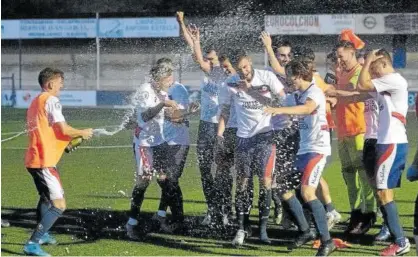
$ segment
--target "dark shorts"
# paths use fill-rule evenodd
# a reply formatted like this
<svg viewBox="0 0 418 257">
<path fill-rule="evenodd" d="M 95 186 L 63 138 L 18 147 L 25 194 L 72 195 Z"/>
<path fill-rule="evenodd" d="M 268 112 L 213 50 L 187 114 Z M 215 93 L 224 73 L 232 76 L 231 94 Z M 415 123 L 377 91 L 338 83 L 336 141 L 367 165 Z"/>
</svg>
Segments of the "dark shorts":
<svg viewBox="0 0 418 257">
<path fill-rule="evenodd" d="M 377 139 L 365 139 L 365 141 L 363 149 L 363 155 L 362 159 L 370 184 L 370 185 L 374 186 L 376 184 L 375 177 L 376 155 L 376 149 Z"/>
<path fill-rule="evenodd" d="M 205 151 L 209 148 L 213 148 L 216 142 L 216 140 L 218 124 L 204 121 L 201 120 L 199 124 L 198 132 L 197 145 L 197 150 L 200 151 Z"/>
<path fill-rule="evenodd" d="M 270 178 L 271 180 L 274 169 L 275 163 L 275 146 L 273 142 L 273 132 L 272 131 L 264 133 L 261 133 L 249 138 L 245 138 L 237 137 L 236 152 L 236 166 L 237 176 L 241 176 L 247 178 L 251 178 L 255 175 L 265 179 Z"/>
<path fill-rule="evenodd" d="M 235 151 L 237 139 L 236 133 L 237 135 L 237 128 L 226 128 L 224 132 L 224 140 L 222 149 L 217 149 L 216 152 L 216 162 L 218 163 L 222 163 L 226 165 L 231 166 L 234 164 L 235 152 Z"/>
<path fill-rule="evenodd" d="M 167 153 L 168 165 L 165 172 L 168 177 L 177 180 L 181 177 L 186 161 L 189 150 L 189 146 L 185 145 L 169 145 L 168 148 Z"/>
<path fill-rule="evenodd" d="M 64 191 L 62 186 L 59 172 L 56 167 L 49 167 L 47 168 L 27 168 L 28 172 L 32 175 L 35 185 L 40 196 L 49 200 L 55 200 L 64 198 Z"/>
<path fill-rule="evenodd" d="M 418 235 L 418 193 L 415 201 L 415 205 L 414 220 L 414 229 L 413 231 L 414 235 Z M 416 243 L 418 243 L 417 241 Z"/>
</svg>

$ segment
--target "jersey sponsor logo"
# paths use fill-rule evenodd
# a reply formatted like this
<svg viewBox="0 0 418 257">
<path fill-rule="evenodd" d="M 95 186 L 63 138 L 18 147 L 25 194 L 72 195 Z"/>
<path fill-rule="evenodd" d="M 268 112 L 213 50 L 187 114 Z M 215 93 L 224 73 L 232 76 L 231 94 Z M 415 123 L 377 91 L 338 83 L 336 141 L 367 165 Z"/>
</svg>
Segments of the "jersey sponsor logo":
<svg viewBox="0 0 418 257">
<path fill-rule="evenodd" d="M 313 171 L 313 174 L 311 176 L 311 183 L 309 184 L 316 184 L 319 178 L 318 177 L 320 174 L 320 168 L 318 164 Z"/>
<path fill-rule="evenodd" d="M 58 110 L 61 110 L 62 108 L 62 104 L 61 106 L 60 102 L 56 102 L 55 104 L 55 108 Z"/>
<path fill-rule="evenodd" d="M 143 91 L 141 92 L 139 92 L 137 98 L 138 96 L 138 100 L 140 101 L 144 101 L 148 99 L 149 97 L 149 92 Z"/>
<path fill-rule="evenodd" d="M 248 102 L 243 102 L 242 104 L 243 108 L 248 109 L 253 109 L 255 110 L 260 109 L 260 110 L 264 108 L 264 106 L 257 101 L 246 101 Z"/>
</svg>

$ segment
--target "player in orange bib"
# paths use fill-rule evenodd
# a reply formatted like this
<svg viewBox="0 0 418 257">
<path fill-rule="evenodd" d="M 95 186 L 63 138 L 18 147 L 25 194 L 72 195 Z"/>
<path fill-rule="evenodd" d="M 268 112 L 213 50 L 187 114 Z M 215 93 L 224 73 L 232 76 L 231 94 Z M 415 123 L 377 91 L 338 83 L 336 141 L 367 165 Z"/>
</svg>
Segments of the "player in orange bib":
<svg viewBox="0 0 418 257">
<path fill-rule="evenodd" d="M 40 72 L 38 79 L 42 92 L 32 101 L 27 112 L 27 126 L 29 142 L 25 157 L 25 165 L 27 169 L 32 176 L 40 197 L 37 208 L 37 218 L 38 224 L 31 237 L 24 247 L 24 253 L 28 255 L 41 256 L 49 256 L 40 246 L 42 244 L 56 244 L 56 240 L 47 232 L 62 214 L 66 207 L 63 190 L 59 173 L 56 167 L 66 147 L 73 138 L 81 137 L 88 140 L 92 135 L 92 129 L 87 129 L 81 130 L 73 128 L 67 124 L 62 113 L 62 108 L 58 97 L 63 86 L 64 74 L 61 70 L 49 68 L 46 68 Z"/>
<path fill-rule="evenodd" d="M 342 172 L 348 191 L 349 201 L 351 209 L 351 215 L 350 222 L 345 232 L 349 234 L 361 234 L 369 229 L 358 229 L 367 225 L 367 227 L 372 226 L 376 220 L 376 203 L 373 191 L 369 184 L 362 161 L 362 154 L 364 142 L 364 135 L 366 128 L 364 113 L 364 102 L 356 102 L 352 103 L 338 102 L 336 106 L 336 119 L 339 154 L 342 168 Z M 340 41 L 336 46 L 339 68 L 336 74 L 336 90 L 351 91 L 356 90 L 359 77 L 362 67 L 358 62 L 356 58 L 356 48 L 353 42 L 347 41 Z"/>
</svg>

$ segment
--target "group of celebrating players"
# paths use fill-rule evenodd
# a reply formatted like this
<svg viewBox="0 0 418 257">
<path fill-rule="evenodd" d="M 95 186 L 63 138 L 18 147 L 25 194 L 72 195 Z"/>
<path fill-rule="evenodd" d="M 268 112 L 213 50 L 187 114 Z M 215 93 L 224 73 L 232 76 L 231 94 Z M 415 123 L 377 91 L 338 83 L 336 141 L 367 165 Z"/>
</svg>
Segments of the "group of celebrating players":
<svg viewBox="0 0 418 257">
<path fill-rule="evenodd" d="M 160 224 L 161 231 L 171 233 L 181 228 L 184 222 L 183 196 L 179 183 L 189 150 L 189 116 L 200 111 L 197 145 L 198 162 L 207 209 L 202 225 L 214 228 L 233 227 L 234 205 L 237 230 L 232 245 L 241 246 L 252 233 L 250 219 L 254 193 L 253 176 L 259 176 L 259 239 L 264 243 L 271 243 L 267 232 L 271 201 L 274 201 L 274 222 L 286 229 L 296 226 L 299 232 L 290 247 L 294 249 L 318 238 L 321 242 L 316 256 L 328 256 L 337 248 L 330 234 L 330 229 L 341 220 L 341 215 L 335 210 L 327 183 L 321 175 L 331 155 L 332 130 L 336 129 L 343 176 L 347 189 L 351 210 L 350 221 L 345 232 L 352 236 L 364 235 L 374 225 L 378 211 L 385 221 L 375 240 L 384 241 L 390 239 L 394 242 L 380 252 L 382 256 L 402 255 L 410 251 L 411 245 L 402 228 L 394 200 L 393 189 L 400 186 L 401 176 L 406 164 L 408 145 L 405 125 L 408 108 L 408 85 L 406 80 L 394 70 L 389 53 L 383 49 L 371 51 L 365 55 L 363 42 L 349 30 L 343 31 L 335 48 L 327 57 L 328 72 L 324 80 L 315 69 L 315 53 L 308 47 L 292 47 L 289 42 L 273 43 L 269 33 L 263 32 L 260 37 L 268 54 L 270 67 L 266 69 L 255 69 L 249 55 L 243 50 L 217 50 L 210 48 L 203 55 L 200 39 L 199 29 L 192 25 L 186 26 L 183 12 L 178 12 L 177 17 L 184 39 L 192 50 L 193 58 L 204 73 L 199 103 L 190 103 L 187 89 L 181 84 L 174 81 L 172 60 L 162 57 L 151 69 L 149 82 L 141 84 L 131 100 L 136 106 L 135 119 L 126 126 L 134 128 L 133 146 L 136 163 L 136 182 L 132 193 L 131 208 L 126 226 L 128 238 L 138 239 L 137 225 L 141 207 L 147 188 L 155 175 L 162 191 L 158 212 L 152 217 Z M 80 137 L 87 139 L 92 136 L 92 129 L 78 130 L 66 125 L 57 96 L 63 82 L 63 72 L 53 69 L 44 69 L 38 79 L 44 92 L 34 100 L 28 110 L 29 145 L 25 163 L 34 180 L 41 197 L 38 206 L 39 225 L 24 248 L 25 253 L 40 256 L 48 254 L 41 249 L 40 244 L 55 242 L 48 231 L 65 209 L 65 201 L 56 165 L 65 146 L 71 138 Z M 407 176 L 410 181 L 418 180 L 418 159 L 416 154 L 414 163 L 408 170 Z M 236 182 L 235 202 L 231 199 L 234 177 Z M 167 220 L 167 208 L 171 211 L 171 221 Z M 333 107 L 336 113 L 335 124 L 331 112 Z M 415 236 L 417 233 L 417 217 L 415 216 Z"/>
</svg>

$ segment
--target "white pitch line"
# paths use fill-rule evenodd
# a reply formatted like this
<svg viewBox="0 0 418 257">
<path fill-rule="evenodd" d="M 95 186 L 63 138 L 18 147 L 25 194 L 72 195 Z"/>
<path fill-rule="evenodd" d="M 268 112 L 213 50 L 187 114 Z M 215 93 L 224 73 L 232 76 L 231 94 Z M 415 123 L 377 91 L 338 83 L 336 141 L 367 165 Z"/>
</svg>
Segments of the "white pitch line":
<svg viewBox="0 0 418 257">
<path fill-rule="evenodd" d="M 81 146 L 77 148 L 82 149 L 107 149 L 124 148 L 131 148 L 134 146 L 130 145 L 105 145 L 103 146 Z M 2 150 L 23 150 L 28 149 L 25 147 L 3 147 Z M 195 147 L 198 145 L 196 144 L 190 144 L 190 146 Z"/>
</svg>

